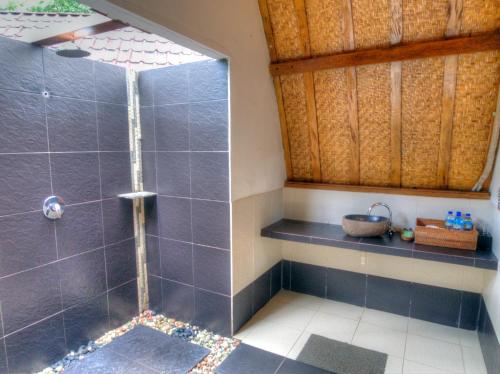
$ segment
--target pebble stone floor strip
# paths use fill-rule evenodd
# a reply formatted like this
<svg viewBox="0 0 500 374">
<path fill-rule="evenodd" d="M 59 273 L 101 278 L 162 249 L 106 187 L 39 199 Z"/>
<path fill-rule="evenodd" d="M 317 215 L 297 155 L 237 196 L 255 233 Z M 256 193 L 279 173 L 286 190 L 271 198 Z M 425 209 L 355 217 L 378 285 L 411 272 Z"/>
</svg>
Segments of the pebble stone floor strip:
<svg viewBox="0 0 500 374">
<path fill-rule="evenodd" d="M 146 311 L 120 327 L 110 331 L 95 341 L 89 342 L 87 346 L 80 347 L 78 351 L 72 351 L 60 361 L 38 373 L 39 374 L 52 374 L 63 373 L 65 369 L 71 366 L 74 361 L 81 360 L 86 356 L 105 346 L 115 339 L 131 330 L 138 325 L 143 325 L 165 333 L 170 336 L 175 336 L 190 342 L 209 349 L 210 353 L 194 368 L 190 372 L 190 374 L 210 374 L 215 372 L 215 368 L 219 366 L 240 343 L 241 340 L 224 337 L 207 330 L 203 330 L 194 325 L 173 319 L 160 314 L 156 315 L 150 311 Z"/>
</svg>

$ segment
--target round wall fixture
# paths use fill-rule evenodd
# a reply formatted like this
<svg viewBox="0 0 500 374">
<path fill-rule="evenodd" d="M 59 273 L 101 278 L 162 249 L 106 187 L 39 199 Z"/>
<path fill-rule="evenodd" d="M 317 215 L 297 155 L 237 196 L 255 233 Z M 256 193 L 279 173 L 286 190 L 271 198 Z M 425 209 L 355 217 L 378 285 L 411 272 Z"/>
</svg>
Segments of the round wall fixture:
<svg viewBox="0 0 500 374">
<path fill-rule="evenodd" d="M 65 204 L 63 199 L 57 196 L 51 196 L 46 198 L 43 204 L 43 212 L 46 218 L 53 220 L 61 219 L 64 213 Z"/>
</svg>

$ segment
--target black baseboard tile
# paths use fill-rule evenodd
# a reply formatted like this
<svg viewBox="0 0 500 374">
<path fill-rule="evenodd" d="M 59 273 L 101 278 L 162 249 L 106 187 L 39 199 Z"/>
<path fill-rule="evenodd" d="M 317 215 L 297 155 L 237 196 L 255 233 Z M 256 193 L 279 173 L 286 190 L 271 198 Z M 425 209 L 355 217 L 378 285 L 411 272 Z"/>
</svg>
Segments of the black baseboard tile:
<svg viewBox="0 0 500 374">
<path fill-rule="evenodd" d="M 478 327 L 478 322 L 480 310 L 481 296 L 480 294 L 464 291 L 462 293 L 459 327 L 463 329 L 472 330 L 476 330 Z"/>
<path fill-rule="evenodd" d="M 273 297 L 281 290 L 282 286 L 282 262 L 280 261 L 274 265 L 271 269 L 271 298 Z"/>
<path fill-rule="evenodd" d="M 233 298 L 233 335 L 247 322 L 251 319 L 254 313 L 253 308 L 253 282 L 236 294 Z"/>
<path fill-rule="evenodd" d="M 404 316 L 409 316 L 410 312 L 410 305 L 413 283 L 404 281 L 371 275 L 367 275 L 366 307 L 369 308 L 379 310 Z"/>
<path fill-rule="evenodd" d="M 291 290 L 295 292 L 307 294 L 323 298 L 326 298 L 326 280 L 327 268 L 325 267 L 295 262 L 291 262 Z"/>
<path fill-rule="evenodd" d="M 256 313 L 269 302 L 269 300 L 277 294 L 282 287 L 282 273 L 283 261 L 279 261 L 233 297 L 233 317 L 232 330 L 234 334 Z"/>
<path fill-rule="evenodd" d="M 268 270 L 253 282 L 254 289 L 253 296 L 253 307 L 254 311 L 258 311 L 260 309 L 270 300 L 271 296 L 271 281 L 270 270 Z"/>
<path fill-rule="evenodd" d="M 286 290 L 290 290 L 291 288 L 291 272 L 290 274 L 291 268 L 291 261 L 287 260 L 282 260 L 282 288 Z"/>
<path fill-rule="evenodd" d="M 306 264 L 283 260 L 283 289 L 289 282 L 291 291 L 302 293 L 383 311 L 436 323 L 472 330 L 476 330 L 479 310 L 479 294 L 470 292 L 416 283 L 390 278 L 382 277 Z M 286 279 L 290 267 L 290 280 Z"/>
<path fill-rule="evenodd" d="M 461 291 L 438 287 L 420 284 L 413 284 L 413 293 L 411 303 L 410 317 L 454 327 L 459 327 L 459 320 L 461 297 Z"/>
<path fill-rule="evenodd" d="M 500 344 L 485 303 L 484 299 L 481 296 L 480 311 L 479 315 L 478 332 L 479 340 L 481 348 L 488 374 L 499 373 L 500 371 Z"/>
<path fill-rule="evenodd" d="M 326 297 L 329 299 L 356 305 L 364 307 L 366 300 L 366 274 L 359 273 L 348 271 L 328 268 L 326 272 L 327 281 L 327 290 Z"/>
</svg>

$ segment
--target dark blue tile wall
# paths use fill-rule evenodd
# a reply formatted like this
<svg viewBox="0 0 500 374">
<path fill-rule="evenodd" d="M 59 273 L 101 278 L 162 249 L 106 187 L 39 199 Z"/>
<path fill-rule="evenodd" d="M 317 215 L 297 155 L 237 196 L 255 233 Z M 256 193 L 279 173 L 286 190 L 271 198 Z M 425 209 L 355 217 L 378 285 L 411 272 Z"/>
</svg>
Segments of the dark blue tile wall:
<svg viewBox="0 0 500 374">
<path fill-rule="evenodd" d="M 195 300 L 194 323 L 198 325 L 203 326 L 210 330 L 215 331 L 225 336 L 231 336 L 231 297 L 214 293 L 197 288 L 195 288 Z"/>
<path fill-rule="evenodd" d="M 133 226 L 130 203 L 116 199 L 116 193 L 130 191 L 130 173 L 125 71 L 120 68 L 83 59 L 65 59 L 48 50 L 0 37 L 0 124 L 0 169 L 2 176 L 0 192 L 0 300 L 4 331 L 0 332 L 0 373 L 6 364 L 3 346 L 5 342 L 9 369 L 12 374 L 37 371 L 57 360 L 69 350 L 98 337 L 112 326 L 125 322 L 138 312 L 133 243 Z M 43 200 L 52 194 L 59 194 L 67 203 L 63 220 L 49 221 L 41 212 Z M 42 97 L 43 89 L 48 91 L 49 98 Z"/>
<path fill-rule="evenodd" d="M 230 257 L 230 202 L 228 137 L 227 62 L 212 60 L 141 72 L 139 76 L 143 146 L 143 164 L 145 183 L 148 189 L 158 192 L 158 198 L 147 206 L 147 230 L 148 243 L 159 239 L 159 255 L 153 252 L 147 262 L 150 270 L 149 288 L 154 290 L 155 299 L 161 294 L 162 301 L 151 300 L 157 307 L 162 304 L 162 311 L 169 316 L 188 321 L 192 321 L 223 334 L 231 334 Z"/>
<path fill-rule="evenodd" d="M 500 372 L 500 345 L 489 314 L 483 298 L 481 296 L 480 305 L 480 309 L 478 327 L 478 332 L 480 344 L 488 373 L 496 373 Z"/>
<path fill-rule="evenodd" d="M 16 43 L 6 38 L 0 38 L 0 48 L 2 51 L 2 58 L 0 61 L 0 69 L 2 73 L 0 76 L 0 89 L 9 89 L 18 91 L 39 92 L 43 89 L 43 74 L 42 49 L 34 46 L 21 43 Z"/>
<path fill-rule="evenodd" d="M 162 279 L 162 288 L 163 310 L 168 316 L 174 318 L 185 321 L 192 321 L 194 316 L 194 287 L 180 283 Z"/>
<path fill-rule="evenodd" d="M 98 151 L 96 108 L 95 102 L 70 98 L 53 97 L 47 103 L 47 121 L 50 149 L 53 152 Z"/>
</svg>

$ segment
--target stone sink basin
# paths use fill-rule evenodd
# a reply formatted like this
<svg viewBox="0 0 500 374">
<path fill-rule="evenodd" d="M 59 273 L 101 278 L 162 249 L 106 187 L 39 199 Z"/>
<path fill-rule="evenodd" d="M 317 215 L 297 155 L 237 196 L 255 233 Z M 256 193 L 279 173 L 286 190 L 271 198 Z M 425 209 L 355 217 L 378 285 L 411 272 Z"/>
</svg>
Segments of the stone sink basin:
<svg viewBox="0 0 500 374">
<path fill-rule="evenodd" d="M 357 237 L 371 237 L 380 236 L 384 234 L 389 228 L 389 219 L 386 217 L 371 215 L 367 215 L 353 214 L 351 215 L 347 215 L 343 217 L 342 226 L 344 232 L 350 236 Z"/>
</svg>

